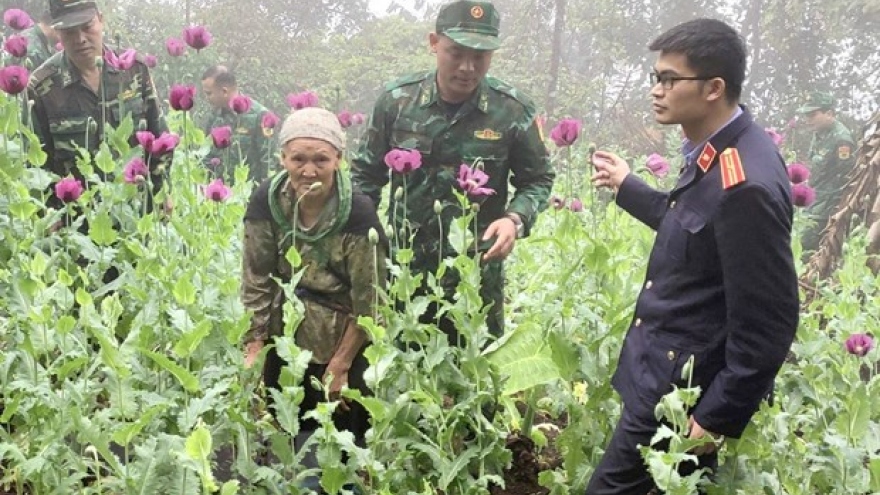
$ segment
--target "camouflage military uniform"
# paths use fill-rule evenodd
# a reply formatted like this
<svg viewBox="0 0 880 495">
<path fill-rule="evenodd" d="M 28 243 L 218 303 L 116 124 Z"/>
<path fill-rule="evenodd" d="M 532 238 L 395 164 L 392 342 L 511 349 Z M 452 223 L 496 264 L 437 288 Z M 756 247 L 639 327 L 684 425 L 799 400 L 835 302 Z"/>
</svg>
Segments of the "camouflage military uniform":
<svg viewBox="0 0 880 495">
<path fill-rule="evenodd" d="M 35 25 L 21 33 L 28 41 L 28 46 L 27 53 L 24 64 L 32 72 L 36 69 L 52 56 L 56 51 L 54 46 L 50 46 L 50 42 L 41 29 L 39 25 Z"/>
<path fill-rule="evenodd" d="M 829 129 L 815 134 L 811 142 L 808 154 L 811 171 L 809 182 L 816 192 L 816 200 L 809 210 L 811 217 L 817 222 L 802 234 L 802 241 L 805 249 L 815 249 L 819 243 L 821 232 L 825 227 L 829 218 L 833 214 L 847 180 L 848 174 L 852 171 L 855 161 L 855 143 L 849 130 L 839 121 L 835 120 L 834 125 Z"/>
<path fill-rule="evenodd" d="M 300 253 L 304 270 L 295 290 L 305 307 L 304 318 L 296 332 L 296 344 L 313 352 L 313 363 L 327 363 L 333 355 L 351 318 L 373 315 L 377 281 L 383 283 L 385 278 L 385 255 L 382 242 L 374 249 L 367 236 L 371 227 L 379 233 L 382 229 L 370 200 L 361 194 L 351 194 L 349 180 L 337 172 L 337 194 L 324 210 L 315 226 L 308 231 L 292 226 L 295 199 L 288 185 L 286 172 L 282 172 L 271 181 L 264 181 L 252 196 L 245 216 L 241 298 L 246 309 L 253 311 L 252 325 L 244 341 L 263 340 L 283 332 L 282 311 L 284 293 L 273 277 L 289 282 L 292 275 L 291 267 L 285 256 L 292 245 Z"/>
<path fill-rule="evenodd" d="M 135 129 L 142 125 L 157 136 L 168 129 L 158 104 L 155 88 L 147 67 L 139 59 L 130 70 L 119 71 L 104 63 L 101 79 L 102 89 L 97 94 L 82 80 L 79 72 L 62 51 L 54 55 L 32 75 L 28 89 L 28 98 L 33 101 L 32 117 L 34 131 L 39 137 L 48 156 L 45 167 L 59 176 L 73 175 L 78 178 L 83 178 L 76 165 L 77 146 L 95 153 L 104 138 L 104 126 L 118 127 L 127 115 L 131 115 Z M 153 185 L 156 190 L 162 185 L 162 174 L 157 170 L 162 158 L 152 156 L 149 163 Z M 134 133 L 128 142 L 133 146 L 138 145 Z M 102 106 L 102 90 L 105 99 Z"/>
<path fill-rule="evenodd" d="M 261 125 L 262 117 L 268 110 L 261 104 L 253 100 L 249 112 L 237 116 L 231 109 L 226 108 L 214 111 L 208 117 L 203 128 L 206 134 L 210 133 L 211 129 L 226 126 L 232 127 L 233 135 L 233 142 L 228 148 L 220 149 L 213 147 L 203 161 L 214 172 L 217 177 L 221 177 L 228 182 L 232 180 L 235 167 L 242 162 L 248 165 L 248 179 L 260 182 L 277 169 L 277 160 L 274 154 L 275 148 L 272 137 L 272 130 L 265 131 Z M 212 158 L 217 158 L 221 161 L 219 167 L 211 165 Z"/>
<path fill-rule="evenodd" d="M 414 257 L 411 267 L 417 271 L 432 272 L 438 267 L 441 250 L 444 256 L 454 252 L 447 237 L 452 219 L 461 213 L 454 191 L 458 188 L 456 179 L 461 164 L 473 165 L 481 163 L 489 178 L 487 186 L 496 191 L 481 203 L 478 215 L 478 230 L 482 233 L 492 221 L 502 218 L 506 213 L 516 213 L 523 221 L 524 234 L 528 234 L 539 212 L 546 207 L 554 177 L 547 151 L 535 121 L 536 111 L 532 102 L 516 89 L 492 77 L 485 77 L 470 99 L 462 104 L 451 118 L 440 99 L 434 71 L 410 75 L 388 85 L 377 101 L 360 150 L 353 160 L 352 181 L 378 205 L 383 187 L 391 180 L 391 191 L 406 187 L 404 199 L 391 198 L 389 213 L 395 232 L 400 232 L 406 224 L 412 230 Z M 501 261 L 493 261 L 484 265 L 482 295 L 485 302 L 493 304 L 489 319 L 489 330 L 497 336 L 503 332 L 503 266 Z M 422 167 L 404 176 L 390 173 L 384 161 L 385 154 L 393 148 L 416 149 L 422 154 Z M 434 201 L 439 201 L 443 208 L 439 219 L 434 211 Z M 448 290 L 454 289 L 455 279 L 443 281 Z M 508 203 L 509 184 L 516 190 Z"/>
</svg>

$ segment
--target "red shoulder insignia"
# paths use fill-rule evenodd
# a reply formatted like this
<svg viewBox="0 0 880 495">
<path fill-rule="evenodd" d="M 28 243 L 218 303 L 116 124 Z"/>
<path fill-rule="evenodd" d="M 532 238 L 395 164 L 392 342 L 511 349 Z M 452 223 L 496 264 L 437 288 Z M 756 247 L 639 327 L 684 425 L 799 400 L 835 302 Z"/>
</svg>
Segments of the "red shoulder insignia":
<svg viewBox="0 0 880 495">
<path fill-rule="evenodd" d="M 721 153 L 720 160 L 722 179 L 722 185 L 725 190 L 744 182 L 746 178 L 740 157 L 738 151 L 734 148 L 728 148 Z"/>
<path fill-rule="evenodd" d="M 710 142 L 707 142 L 700 154 L 697 160 L 697 163 L 701 170 L 705 173 L 709 170 L 717 154 L 717 150 L 714 148 Z"/>
</svg>

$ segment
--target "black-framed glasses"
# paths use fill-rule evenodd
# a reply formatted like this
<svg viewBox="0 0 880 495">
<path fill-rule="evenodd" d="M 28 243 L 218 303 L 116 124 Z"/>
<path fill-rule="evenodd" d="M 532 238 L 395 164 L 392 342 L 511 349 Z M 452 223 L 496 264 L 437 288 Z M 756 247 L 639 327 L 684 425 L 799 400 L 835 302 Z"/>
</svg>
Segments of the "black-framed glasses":
<svg viewBox="0 0 880 495">
<path fill-rule="evenodd" d="M 660 83 L 664 90 L 672 90 L 676 81 L 707 81 L 715 78 L 719 76 L 679 76 L 663 73 L 652 72 L 649 74 L 652 87 Z"/>
</svg>

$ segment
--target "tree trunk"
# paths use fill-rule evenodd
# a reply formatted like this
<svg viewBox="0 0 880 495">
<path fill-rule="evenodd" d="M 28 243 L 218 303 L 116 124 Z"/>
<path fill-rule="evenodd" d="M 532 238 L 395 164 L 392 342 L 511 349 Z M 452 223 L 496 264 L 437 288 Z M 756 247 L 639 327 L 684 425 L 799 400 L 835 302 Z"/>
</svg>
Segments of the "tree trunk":
<svg viewBox="0 0 880 495">
<path fill-rule="evenodd" d="M 748 6 L 743 23 L 743 37 L 747 42 L 751 52 L 750 61 L 751 72 L 748 78 L 752 81 L 759 81 L 765 78 L 764 72 L 762 68 L 761 57 L 763 42 L 763 32 L 761 24 L 764 5 L 764 0 L 750 0 Z M 749 92 L 753 84 L 749 84 L 744 89 L 744 93 Z M 743 94 L 743 101 L 748 101 L 748 94 Z"/>
<path fill-rule="evenodd" d="M 555 0 L 554 23 L 554 27 L 552 41 L 546 104 L 545 108 L 547 115 L 552 115 L 555 108 L 558 88 L 559 70 L 561 60 L 562 38 L 565 26 L 565 22 L 566 0 Z"/>
</svg>

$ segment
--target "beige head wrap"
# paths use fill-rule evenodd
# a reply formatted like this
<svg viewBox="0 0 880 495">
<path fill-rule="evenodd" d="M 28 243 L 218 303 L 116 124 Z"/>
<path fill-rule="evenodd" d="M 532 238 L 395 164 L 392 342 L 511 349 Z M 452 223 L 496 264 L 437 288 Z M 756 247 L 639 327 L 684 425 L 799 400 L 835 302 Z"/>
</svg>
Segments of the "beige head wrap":
<svg viewBox="0 0 880 495">
<path fill-rule="evenodd" d="M 292 112 L 285 120 L 279 133 L 279 143 L 282 147 L 291 140 L 298 138 L 312 138 L 326 141 L 340 151 L 345 150 L 345 135 L 336 115 L 325 109 L 314 107 L 308 107 Z"/>
</svg>

